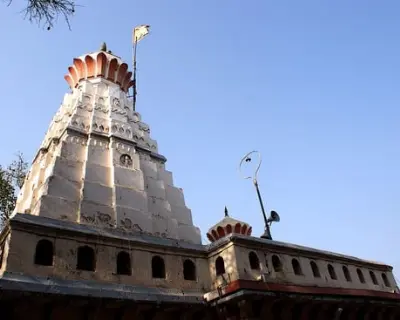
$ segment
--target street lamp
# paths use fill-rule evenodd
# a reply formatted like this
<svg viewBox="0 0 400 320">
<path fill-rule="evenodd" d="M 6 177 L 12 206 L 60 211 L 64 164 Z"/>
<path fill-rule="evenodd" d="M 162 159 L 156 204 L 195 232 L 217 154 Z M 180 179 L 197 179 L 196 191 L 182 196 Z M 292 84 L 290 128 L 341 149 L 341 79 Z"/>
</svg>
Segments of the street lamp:
<svg viewBox="0 0 400 320">
<path fill-rule="evenodd" d="M 244 175 L 244 179 L 252 179 L 254 185 L 256 190 L 261 209 L 263 216 L 265 226 L 264 228 L 264 232 L 261 238 L 272 240 L 270 229 L 272 222 L 279 222 L 280 218 L 278 213 L 272 210 L 268 219 L 265 212 L 264 206 L 259 188 L 257 177 L 262 161 L 261 154 L 257 151 L 252 151 L 245 155 L 242 159 L 239 166 L 239 170 L 243 175 L 243 168 L 246 164 L 248 165 L 252 163 L 256 163 L 255 171 L 254 171 L 253 175 Z M 253 161 L 254 157 L 256 159 Z"/>
</svg>

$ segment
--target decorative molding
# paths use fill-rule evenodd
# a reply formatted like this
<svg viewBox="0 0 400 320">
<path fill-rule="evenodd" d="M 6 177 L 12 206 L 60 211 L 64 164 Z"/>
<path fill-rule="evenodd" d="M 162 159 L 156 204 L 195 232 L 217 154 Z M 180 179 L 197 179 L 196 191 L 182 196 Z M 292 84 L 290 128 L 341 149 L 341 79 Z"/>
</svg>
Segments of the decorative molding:
<svg viewBox="0 0 400 320">
<path fill-rule="evenodd" d="M 108 139 L 102 139 L 91 137 L 89 140 L 89 144 L 92 146 L 97 147 L 103 149 L 109 149 L 109 143 Z"/>
<path fill-rule="evenodd" d="M 68 74 L 64 77 L 71 88 L 77 88 L 82 80 L 87 80 L 95 78 L 103 78 L 118 85 L 124 93 L 128 92 L 129 88 L 133 86 L 133 82 L 131 79 L 133 73 L 128 71 L 128 65 L 112 54 L 105 52 L 97 52 L 92 54 L 89 54 L 73 59 L 73 65 L 68 68 Z"/>
</svg>

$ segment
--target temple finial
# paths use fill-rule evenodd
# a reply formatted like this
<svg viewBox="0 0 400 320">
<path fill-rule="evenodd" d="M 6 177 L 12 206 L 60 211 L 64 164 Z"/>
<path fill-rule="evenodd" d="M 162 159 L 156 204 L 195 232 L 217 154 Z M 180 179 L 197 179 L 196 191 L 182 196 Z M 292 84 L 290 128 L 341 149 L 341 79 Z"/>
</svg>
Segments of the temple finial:
<svg viewBox="0 0 400 320">
<path fill-rule="evenodd" d="M 226 206 L 225 207 L 225 211 L 224 209 L 225 215 L 225 217 L 229 217 L 228 210 Z"/>
<path fill-rule="evenodd" d="M 106 52 L 107 50 L 107 46 L 105 42 L 104 42 L 101 44 L 100 51 L 102 51 Z"/>
</svg>

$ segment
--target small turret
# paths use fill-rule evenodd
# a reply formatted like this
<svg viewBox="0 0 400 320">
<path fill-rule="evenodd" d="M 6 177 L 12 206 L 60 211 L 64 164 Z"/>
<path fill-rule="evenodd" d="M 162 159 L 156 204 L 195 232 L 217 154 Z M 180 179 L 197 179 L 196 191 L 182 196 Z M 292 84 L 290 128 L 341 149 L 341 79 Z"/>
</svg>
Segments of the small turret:
<svg viewBox="0 0 400 320">
<path fill-rule="evenodd" d="M 225 207 L 225 216 L 222 220 L 212 227 L 211 227 L 207 233 L 207 238 L 212 242 L 214 242 L 221 238 L 227 235 L 235 233 L 244 235 L 251 236 L 252 231 L 252 227 L 248 224 L 244 222 L 231 218 L 229 215 L 227 207 Z"/>
</svg>

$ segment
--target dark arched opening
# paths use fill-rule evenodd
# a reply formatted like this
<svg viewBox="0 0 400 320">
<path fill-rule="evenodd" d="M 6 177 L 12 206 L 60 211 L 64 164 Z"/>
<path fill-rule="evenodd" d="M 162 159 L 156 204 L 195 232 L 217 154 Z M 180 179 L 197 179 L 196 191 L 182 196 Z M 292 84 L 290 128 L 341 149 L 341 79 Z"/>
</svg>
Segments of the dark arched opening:
<svg viewBox="0 0 400 320">
<path fill-rule="evenodd" d="M 272 258 L 272 262 L 274 271 L 277 272 L 281 272 L 283 271 L 283 267 L 281 262 L 278 256 L 277 255 L 273 255 Z"/>
<path fill-rule="evenodd" d="M 302 271 L 299 261 L 296 259 L 292 259 L 292 267 L 295 275 L 302 275 Z"/>
<path fill-rule="evenodd" d="M 319 278 L 321 277 L 319 269 L 317 265 L 314 261 L 311 261 L 310 264 L 312 271 L 314 277 Z"/>
<path fill-rule="evenodd" d="M 365 280 L 364 275 L 360 269 L 357 269 L 357 273 L 359 280 L 361 283 L 365 283 Z"/>
<path fill-rule="evenodd" d="M 328 264 L 328 271 L 331 279 L 333 280 L 337 280 L 337 276 L 334 268 L 331 264 Z"/>
<path fill-rule="evenodd" d="M 131 261 L 129 253 L 125 252 L 126 251 L 122 251 L 118 253 L 117 258 L 117 274 L 122 275 L 131 275 Z"/>
<path fill-rule="evenodd" d="M 218 276 L 224 274 L 225 272 L 225 266 L 224 261 L 222 257 L 218 257 L 215 262 L 216 275 Z"/>
<path fill-rule="evenodd" d="M 370 277 L 374 285 L 378 285 L 378 283 L 375 273 L 372 271 L 369 272 L 370 276 Z"/>
<path fill-rule="evenodd" d="M 260 268 L 260 262 L 258 257 L 256 253 L 252 251 L 249 254 L 248 259 L 249 257 L 250 268 L 253 270 L 259 270 Z"/>
<path fill-rule="evenodd" d="M 347 282 L 351 282 L 351 278 L 350 273 L 347 267 L 345 266 L 342 267 L 343 273 Z"/>
<path fill-rule="evenodd" d="M 53 244 L 51 241 L 44 239 L 40 240 L 39 240 L 36 246 L 34 261 L 35 264 L 39 265 L 48 266 L 52 266 L 53 264 L 53 259 L 54 251 Z"/>
<path fill-rule="evenodd" d="M 386 274 L 384 273 L 383 272 L 381 276 L 385 286 L 388 287 L 390 287 L 390 284 Z"/>
<path fill-rule="evenodd" d="M 91 271 L 95 271 L 96 265 L 95 251 L 90 247 L 88 246 L 82 246 L 78 248 L 77 257 L 77 269 L 80 270 Z"/>
<path fill-rule="evenodd" d="M 152 259 L 152 277 L 155 278 L 165 278 L 165 265 L 164 261 L 161 257 L 157 256 L 154 256 Z"/>
<path fill-rule="evenodd" d="M 185 280 L 196 281 L 196 267 L 193 261 L 186 259 L 183 264 L 183 270 L 184 278 Z"/>
</svg>

